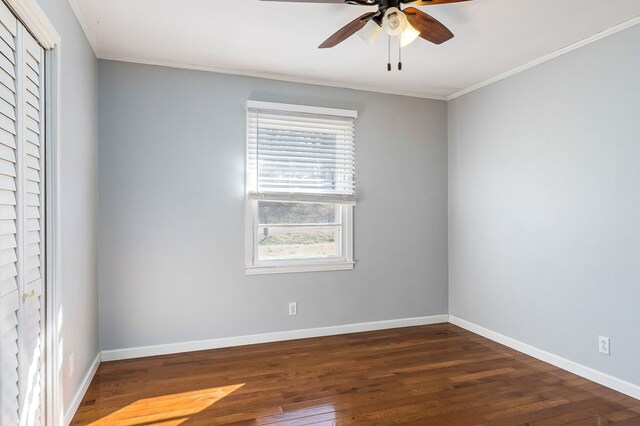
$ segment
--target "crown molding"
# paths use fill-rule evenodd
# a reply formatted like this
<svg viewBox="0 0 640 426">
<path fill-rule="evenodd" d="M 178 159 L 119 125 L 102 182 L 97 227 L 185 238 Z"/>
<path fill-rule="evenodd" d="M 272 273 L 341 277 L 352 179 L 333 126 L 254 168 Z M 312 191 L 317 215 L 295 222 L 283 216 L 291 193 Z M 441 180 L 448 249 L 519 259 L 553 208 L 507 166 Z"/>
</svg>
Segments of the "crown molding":
<svg viewBox="0 0 640 426">
<path fill-rule="evenodd" d="M 590 44 L 638 24 L 640 24 L 640 15 L 594 35 L 539 58 L 501 74 L 457 92 L 447 97 L 446 100 L 450 101 L 467 94 L 505 79 L 563 55 Z"/>
<path fill-rule="evenodd" d="M 446 96 L 431 95 L 392 89 L 390 88 L 382 88 L 364 85 L 357 85 L 349 83 L 284 75 L 280 74 L 255 71 L 228 69 L 175 62 L 169 61 L 159 61 L 148 59 L 133 58 L 117 55 L 98 55 L 99 59 L 149 65 L 176 68 L 224 74 L 267 79 L 288 82 L 323 86 L 394 95 L 433 100 L 443 101 L 447 100 Z"/>
<path fill-rule="evenodd" d="M 97 40 L 94 34 L 91 30 L 86 17 L 82 9 L 77 0 L 67 0 L 78 21 L 95 55 L 98 56 L 98 51 Z"/>
</svg>

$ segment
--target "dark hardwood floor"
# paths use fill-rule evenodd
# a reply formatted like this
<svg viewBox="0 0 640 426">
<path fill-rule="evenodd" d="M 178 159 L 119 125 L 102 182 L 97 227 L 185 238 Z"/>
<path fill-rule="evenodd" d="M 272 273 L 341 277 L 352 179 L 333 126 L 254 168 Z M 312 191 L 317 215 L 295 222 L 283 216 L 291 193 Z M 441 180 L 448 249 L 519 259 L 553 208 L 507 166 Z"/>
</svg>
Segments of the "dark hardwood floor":
<svg viewBox="0 0 640 426">
<path fill-rule="evenodd" d="M 209 425 L 231 423 L 240 425 L 375 424 L 407 423 L 421 425 L 602 425 L 607 424 L 640 425 L 640 401 L 606 388 L 449 324 L 433 325 L 300 340 L 102 363 L 73 421 L 74 425 Z"/>
</svg>

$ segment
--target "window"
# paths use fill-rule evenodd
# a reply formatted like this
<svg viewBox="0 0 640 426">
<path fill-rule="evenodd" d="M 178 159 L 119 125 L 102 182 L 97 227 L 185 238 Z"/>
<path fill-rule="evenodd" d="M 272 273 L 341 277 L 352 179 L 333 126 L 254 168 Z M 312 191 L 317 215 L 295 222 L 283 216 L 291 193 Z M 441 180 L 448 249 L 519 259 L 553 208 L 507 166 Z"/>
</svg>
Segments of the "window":
<svg viewBox="0 0 640 426">
<path fill-rule="evenodd" d="M 246 211 L 246 269 L 248 274 L 353 269 L 353 208 L 355 204 L 355 121 L 357 113 L 353 111 L 247 101 Z"/>
</svg>

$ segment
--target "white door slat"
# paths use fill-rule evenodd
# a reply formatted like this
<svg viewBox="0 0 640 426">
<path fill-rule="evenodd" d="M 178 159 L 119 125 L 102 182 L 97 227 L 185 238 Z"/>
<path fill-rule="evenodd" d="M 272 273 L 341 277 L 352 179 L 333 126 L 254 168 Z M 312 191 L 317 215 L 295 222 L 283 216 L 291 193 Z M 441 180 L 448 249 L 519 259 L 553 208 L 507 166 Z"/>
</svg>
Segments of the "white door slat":
<svg viewBox="0 0 640 426">
<path fill-rule="evenodd" d="M 34 194 L 25 194 L 25 205 L 32 206 L 40 206 L 40 197 Z"/>
<path fill-rule="evenodd" d="M 16 356 L 11 356 L 2 360 L 0 367 L 0 376 L 2 379 L 0 385 L 3 389 L 3 393 L 8 391 L 9 386 L 5 386 L 10 383 L 14 384 L 18 382 L 18 375 L 17 371 L 18 361 Z M 17 332 L 15 335 L 15 341 L 7 337 L 6 341 L 2 341 L 3 344 L 14 345 L 17 350 Z M 17 328 L 14 324 L 13 329 Z"/>
<path fill-rule="evenodd" d="M 41 105 L 40 99 L 31 93 L 29 92 L 25 92 L 24 97 L 25 101 L 31 106 L 39 111 L 40 111 L 41 108 L 40 103 Z"/>
<path fill-rule="evenodd" d="M 40 214 L 41 209 L 38 207 L 31 206 L 27 206 L 25 216 L 29 219 L 40 219 Z"/>
<path fill-rule="evenodd" d="M 15 61 L 15 49 L 4 40 L 5 39 L 0 38 L 0 54 L 5 57 L 11 62 L 14 63 Z"/>
<path fill-rule="evenodd" d="M 0 158 L 10 162 L 15 163 L 16 162 L 15 151 L 16 150 L 11 147 L 7 146 L 3 144 L 0 144 Z"/>
<path fill-rule="evenodd" d="M 32 56 L 34 55 L 26 55 L 25 58 L 25 62 L 27 66 L 37 74 L 39 75 L 41 73 L 40 68 L 40 64 L 39 60 L 34 57 Z"/>
<path fill-rule="evenodd" d="M 15 139 L 15 135 L 1 128 L 0 129 L 0 144 L 2 144 L 10 147 L 15 149 L 16 147 Z"/>
<path fill-rule="evenodd" d="M 26 225 L 25 230 L 28 232 L 35 231 L 39 231 L 41 230 L 40 221 L 37 219 L 27 219 L 26 221 Z"/>
<path fill-rule="evenodd" d="M 42 234 L 38 231 L 31 231 L 33 232 L 28 232 L 26 233 L 25 242 L 27 244 L 33 244 L 41 242 L 40 234 Z"/>
<path fill-rule="evenodd" d="M 0 190 L 0 204 L 5 205 L 16 205 L 15 192 L 16 191 Z"/>
<path fill-rule="evenodd" d="M 30 168 L 26 168 L 24 171 L 26 179 L 32 181 L 37 182 L 41 182 L 40 173 L 36 170 Z"/>
<path fill-rule="evenodd" d="M 17 20 L 11 11 L 6 7 L 2 7 L 0 10 L 0 22 L 13 36 L 17 36 L 17 27 L 18 23 Z"/>
<path fill-rule="evenodd" d="M 39 87 L 40 85 L 40 80 L 39 82 L 40 77 L 36 71 L 32 68 L 29 66 L 25 66 L 27 67 L 24 67 L 25 76 L 33 83 L 37 86 Z"/>
<path fill-rule="evenodd" d="M 34 38 L 29 35 L 24 37 L 23 41 L 26 54 L 30 55 L 39 62 L 41 61 L 42 53 L 43 51 L 40 45 L 36 42 Z M 25 59 L 26 57 L 28 55 L 25 55 Z"/>
<path fill-rule="evenodd" d="M 27 269 L 26 278 L 28 283 L 29 282 L 33 282 L 41 279 L 40 269 L 39 266 L 31 269 Z"/>
<path fill-rule="evenodd" d="M 40 267 L 41 265 L 40 260 L 40 256 L 34 256 L 36 257 L 27 258 L 26 263 L 27 270 L 28 269 L 35 269 Z"/>
<path fill-rule="evenodd" d="M 26 161 L 25 165 L 30 168 L 37 170 L 40 170 L 40 163 L 39 158 L 35 157 L 31 155 L 26 155 L 25 157 Z"/>
<path fill-rule="evenodd" d="M 25 102 L 24 107 L 26 114 L 33 119 L 39 122 L 40 122 L 41 119 L 39 110 L 29 104 Z"/>
<path fill-rule="evenodd" d="M 2 99 L 0 99 L 0 114 L 10 119 L 15 121 L 16 119 L 16 115 L 14 106 Z"/>
<path fill-rule="evenodd" d="M 0 24 L 0 38 L 6 43 L 14 50 L 16 49 L 16 43 L 14 38 L 15 34 L 15 33 L 11 34 L 11 28 L 10 28 L 6 25 L 4 21 L 3 21 L 1 26 Z M 13 26 L 10 23 L 9 26 Z"/>
<path fill-rule="evenodd" d="M 0 328 L 0 338 L 3 342 L 3 344 L 10 344 L 16 341 L 18 336 L 17 329 L 18 321 L 16 311 L 11 311 L 2 316 L 2 324 Z M 14 356 L 9 354 L 8 361 Z M 17 293 L 17 289 L 13 291 Z"/>
<path fill-rule="evenodd" d="M 11 277 L 11 278 L 4 280 L 0 281 L 0 297 L 2 297 L 8 294 L 13 291 L 17 290 L 17 282 L 15 277 Z"/>
<path fill-rule="evenodd" d="M 10 90 L 5 86 L 1 84 L 0 85 L 0 98 L 4 101 L 11 105 L 11 106 L 16 107 L 16 104 L 15 93 Z"/>
<path fill-rule="evenodd" d="M 14 191 L 15 193 L 16 189 L 15 178 L 7 175 L 0 174 L 0 190 Z M 4 213 L 0 209 L 0 218 L 4 218 Z M 15 213 L 15 209 L 14 208 L 10 209 Z M 11 218 L 15 218 L 15 215 L 14 217 Z M 28 187 L 28 182 L 27 185 Z"/>
<path fill-rule="evenodd" d="M 17 269 L 15 263 L 11 263 L 9 264 L 5 264 L 4 266 L 0 266 L 0 281 L 8 280 L 18 275 Z"/>
<path fill-rule="evenodd" d="M 2 174 L 13 177 L 16 177 L 16 170 L 15 165 L 16 164 L 11 161 L 0 158 L 0 174 Z"/>
<path fill-rule="evenodd" d="M 25 185 L 25 190 L 27 193 L 39 195 L 40 193 L 40 185 L 36 182 L 31 181 L 27 181 Z"/>
<path fill-rule="evenodd" d="M 24 116 L 23 119 L 26 128 L 38 134 L 40 134 L 40 126 L 39 122 L 28 116 Z"/>
<path fill-rule="evenodd" d="M 15 65 L 11 59 L 11 57 L 8 57 L 3 54 L 1 55 L 0 56 L 0 69 L 4 70 L 5 72 L 15 79 L 16 78 L 15 69 Z M 0 32 L 2 28 L 2 26 L 1 25 L 0 28 Z"/>
<path fill-rule="evenodd" d="M 40 245 L 38 244 L 28 244 L 25 249 L 25 256 L 29 257 L 30 256 L 37 256 L 41 254 L 40 251 Z"/>
<path fill-rule="evenodd" d="M 19 307 L 19 298 L 17 292 L 6 296 L 0 299 L 0 317 L 4 317 L 4 313 L 11 313 L 17 311 Z"/>
<path fill-rule="evenodd" d="M 0 220 L 0 235 L 15 235 L 17 231 L 16 225 L 14 220 L 6 219 L 2 220 Z"/>
<path fill-rule="evenodd" d="M 27 143 L 31 145 L 36 145 L 34 146 L 40 147 L 40 139 L 39 135 L 27 129 L 23 134 L 24 138 L 24 143 Z"/>
<path fill-rule="evenodd" d="M 31 81 L 25 78 L 24 83 L 25 89 L 34 95 L 34 96 L 39 97 L 39 88 L 36 84 Z"/>
<path fill-rule="evenodd" d="M 2 68 L 0 68 L 0 83 L 1 83 L 14 92 L 16 92 L 16 89 L 15 80 L 13 76 Z M 37 90 L 37 85 L 36 88 Z"/>
<path fill-rule="evenodd" d="M 0 235 L 0 249 L 16 248 L 17 244 L 15 234 L 11 234 L 7 235 Z"/>
<path fill-rule="evenodd" d="M 0 115 L 0 128 L 1 128 L 14 135 L 16 135 L 16 126 L 15 121 L 1 114 Z"/>
<path fill-rule="evenodd" d="M 15 263 L 17 261 L 17 257 L 15 249 L 9 248 L 11 249 L 0 250 L 0 268 L 5 266 L 11 264 Z M 3 279 L 1 278 L 0 278 L 1 281 Z"/>
<path fill-rule="evenodd" d="M 25 140 L 24 147 L 25 151 L 28 155 L 32 156 L 37 159 L 40 159 L 40 149 L 39 144 L 29 141 Z"/>
</svg>

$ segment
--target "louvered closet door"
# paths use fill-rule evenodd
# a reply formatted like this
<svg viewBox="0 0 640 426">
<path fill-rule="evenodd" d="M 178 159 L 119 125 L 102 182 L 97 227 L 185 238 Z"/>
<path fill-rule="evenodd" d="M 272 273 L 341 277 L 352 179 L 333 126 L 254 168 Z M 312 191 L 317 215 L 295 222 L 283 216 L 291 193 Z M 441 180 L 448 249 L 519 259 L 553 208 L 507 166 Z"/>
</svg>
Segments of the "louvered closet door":
<svg viewBox="0 0 640 426">
<path fill-rule="evenodd" d="M 15 18 L 5 5 L 0 2 L 0 426 L 29 426 L 42 424 L 43 387 L 44 298 L 43 275 L 43 211 L 43 145 L 44 51 Z"/>
<path fill-rule="evenodd" d="M 43 341 L 44 295 L 42 267 L 43 227 L 43 180 L 42 131 L 44 51 L 27 31 L 18 29 L 21 36 L 21 52 L 19 64 L 20 76 L 20 100 L 21 110 L 19 132 L 20 139 L 19 150 L 19 205 L 19 273 L 23 296 L 19 319 L 18 333 L 20 354 L 19 359 L 20 399 L 21 425 L 40 425 L 42 412 L 43 367 Z"/>
<path fill-rule="evenodd" d="M 17 136 L 18 132 L 17 113 L 17 32 L 18 22 L 4 4 L 0 3 L 0 425 L 18 425 L 19 406 L 18 347 L 18 317 L 20 306 L 20 293 L 18 277 L 18 250 L 17 167 Z"/>
</svg>

